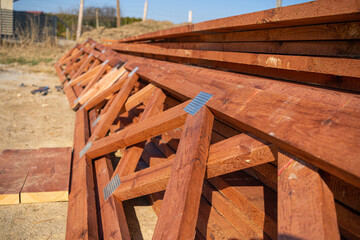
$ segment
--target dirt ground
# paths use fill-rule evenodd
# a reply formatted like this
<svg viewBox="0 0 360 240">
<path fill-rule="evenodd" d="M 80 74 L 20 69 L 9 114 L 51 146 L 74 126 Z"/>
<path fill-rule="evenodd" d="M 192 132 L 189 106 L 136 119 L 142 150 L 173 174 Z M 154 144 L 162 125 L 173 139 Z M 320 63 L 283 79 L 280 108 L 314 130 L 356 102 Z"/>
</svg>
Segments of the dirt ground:
<svg viewBox="0 0 360 240">
<path fill-rule="evenodd" d="M 0 65 L 0 152 L 4 149 L 29 149 L 43 147 L 73 147 L 73 133 L 75 118 L 75 114 L 69 107 L 66 97 L 61 91 L 57 91 L 55 87 L 59 82 L 51 64 L 40 64 L 35 66 L 17 65 Z M 20 205 L 0 206 L 0 239 L 64 239 L 66 230 L 67 202 L 59 202 L 55 203 L 21 204 Z M 141 198 L 123 203 L 133 239 L 151 239 L 157 218 L 148 202 Z M 31 91 L 41 86 L 50 86 L 50 91 L 45 97 L 38 93 L 32 94 Z"/>
</svg>

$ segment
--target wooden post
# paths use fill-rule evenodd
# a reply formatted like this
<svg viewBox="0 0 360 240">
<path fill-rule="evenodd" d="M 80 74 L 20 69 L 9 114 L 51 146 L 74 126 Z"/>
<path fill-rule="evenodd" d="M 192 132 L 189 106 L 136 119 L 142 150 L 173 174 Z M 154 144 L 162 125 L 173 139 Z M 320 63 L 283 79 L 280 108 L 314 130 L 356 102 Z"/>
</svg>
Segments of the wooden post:
<svg viewBox="0 0 360 240">
<path fill-rule="evenodd" d="M 277 0 L 276 3 L 276 8 L 277 8 L 281 7 L 282 3 L 282 0 Z"/>
<path fill-rule="evenodd" d="M 79 39 L 81 35 L 83 14 L 84 0 L 80 0 L 79 12 L 78 23 L 76 38 L 77 41 Z"/>
<path fill-rule="evenodd" d="M 96 28 L 100 27 L 99 26 L 99 21 L 98 16 L 99 8 L 96 8 L 95 12 L 96 16 Z"/>
<path fill-rule="evenodd" d="M 66 40 L 69 40 L 69 29 L 70 28 L 66 27 Z"/>
<path fill-rule="evenodd" d="M 192 23 L 192 10 L 189 10 L 188 15 L 188 22 L 191 23 Z"/>
<path fill-rule="evenodd" d="M 145 21 L 147 16 L 148 1 L 146 0 L 144 6 L 143 18 L 142 21 Z"/>
<path fill-rule="evenodd" d="M 153 239 L 194 239 L 197 219 L 199 208 L 203 182 L 204 180 L 209 150 L 210 141 L 214 117 L 207 107 L 203 107 L 194 116 L 188 115 L 185 124 L 176 156 L 172 166 L 172 170 L 165 193 L 163 202 L 155 229 Z"/>
<path fill-rule="evenodd" d="M 120 9 L 120 4 L 119 0 L 117 0 L 117 27 L 119 28 L 121 26 L 121 22 Z"/>
<path fill-rule="evenodd" d="M 307 163 L 287 153 L 280 151 L 278 155 L 278 239 L 340 239 L 337 221 L 334 199 L 333 194 L 318 173 L 318 169 Z"/>
</svg>

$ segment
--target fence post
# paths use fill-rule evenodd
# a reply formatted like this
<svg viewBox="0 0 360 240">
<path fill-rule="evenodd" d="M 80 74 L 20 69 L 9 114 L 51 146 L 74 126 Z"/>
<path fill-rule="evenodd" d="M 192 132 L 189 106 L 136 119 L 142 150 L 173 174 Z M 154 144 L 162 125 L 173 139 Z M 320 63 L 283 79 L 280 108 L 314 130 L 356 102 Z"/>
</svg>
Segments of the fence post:
<svg viewBox="0 0 360 240">
<path fill-rule="evenodd" d="M 188 15 L 188 22 L 191 23 L 192 23 L 192 10 L 189 10 Z"/>
<path fill-rule="evenodd" d="M 144 10 L 143 14 L 143 18 L 142 21 L 145 21 L 147 16 L 148 1 L 146 0 L 145 1 Z"/>
</svg>

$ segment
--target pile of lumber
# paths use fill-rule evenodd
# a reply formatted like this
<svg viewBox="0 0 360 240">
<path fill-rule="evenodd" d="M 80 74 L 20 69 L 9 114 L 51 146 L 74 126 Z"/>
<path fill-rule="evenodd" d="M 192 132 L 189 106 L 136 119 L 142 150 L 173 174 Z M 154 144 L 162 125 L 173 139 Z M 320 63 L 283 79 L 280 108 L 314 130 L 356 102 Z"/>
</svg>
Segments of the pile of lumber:
<svg viewBox="0 0 360 240">
<path fill-rule="evenodd" d="M 102 44 L 89 39 L 77 45 L 60 59 L 55 66 L 71 106 L 76 112 L 73 160 L 66 239 L 131 239 L 122 201 L 148 195 L 158 218 L 152 239 L 340 239 L 360 239 L 360 168 L 358 162 L 360 154 L 360 59 L 360 0 L 319 0 L 313 2 L 205 22 L 118 40 L 103 40 L 111 44 Z"/>
</svg>

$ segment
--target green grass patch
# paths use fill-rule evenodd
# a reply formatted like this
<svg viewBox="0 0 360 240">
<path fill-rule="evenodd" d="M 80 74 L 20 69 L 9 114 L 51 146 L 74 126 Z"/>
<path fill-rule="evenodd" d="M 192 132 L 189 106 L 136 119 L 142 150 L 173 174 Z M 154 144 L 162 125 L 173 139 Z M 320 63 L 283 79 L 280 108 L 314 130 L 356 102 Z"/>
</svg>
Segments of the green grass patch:
<svg viewBox="0 0 360 240">
<path fill-rule="evenodd" d="M 41 62 L 49 63 L 53 60 L 50 58 L 46 58 L 30 59 L 26 59 L 22 57 L 10 57 L 2 56 L 2 58 L 0 58 L 0 63 L 3 64 L 7 64 L 18 63 L 22 65 L 29 65 L 33 66 L 37 65 Z"/>
</svg>

